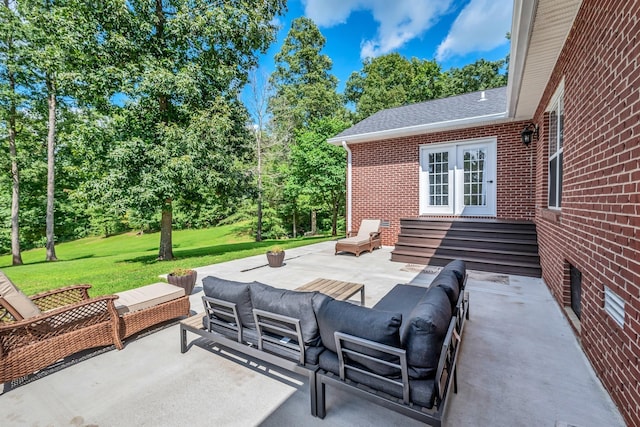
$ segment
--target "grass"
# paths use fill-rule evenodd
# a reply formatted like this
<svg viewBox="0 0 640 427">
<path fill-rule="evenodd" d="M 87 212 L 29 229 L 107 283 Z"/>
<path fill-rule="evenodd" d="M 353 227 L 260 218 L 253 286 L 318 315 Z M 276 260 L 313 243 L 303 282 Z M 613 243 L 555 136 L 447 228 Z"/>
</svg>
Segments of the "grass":
<svg viewBox="0 0 640 427">
<path fill-rule="evenodd" d="M 24 266 L 11 266 L 11 255 L 0 256 L 0 267 L 22 291 L 28 295 L 73 284 L 87 283 L 92 285 L 91 296 L 110 294 L 160 281 L 159 275 L 166 274 L 175 268 L 194 268 L 265 253 L 274 245 L 291 248 L 329 240 L 326 236 L 321 237 L 255 242 L 245 223 L 198 230 L 181 230 L 173 232 L 173 249 L 175 261 L 157 261 L 160 234 L 156 233 L 140 235 L 130 233 L 107 237 L 92 237 L 56 245 L 57 262 L 45 262 L 45 248 L 22 252 Z"/>
</svg>

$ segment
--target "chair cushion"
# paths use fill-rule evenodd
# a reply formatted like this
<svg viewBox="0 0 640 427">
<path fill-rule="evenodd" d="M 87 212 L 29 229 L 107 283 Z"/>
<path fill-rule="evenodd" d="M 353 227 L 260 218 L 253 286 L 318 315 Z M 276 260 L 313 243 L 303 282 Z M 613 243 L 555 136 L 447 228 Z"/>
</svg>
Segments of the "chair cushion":
<svg viewBox="0 0 640 427">
<path fill-rule="evenodd" d="M 439 287 L 443 289 L 446 293 L 451 305 L 452 311 L 453 311 L 457 303 L 460 290 L 459 286 L 459 282 L 457 277 L 453 270 L 443 270 L 433 281 L 429 287 Z"/>
<path fill-rule="evenodd" d="M 444 339 L 448 330 L 452 315 L 449 299 L 444 289 L 440 287 L 430 288 L 405 321 L 407 324 L 401 337 L 402 345 L 406 350 L 410 378 L 429 378 L 435 375 Z"/>
<path fill-rule="evenodd" d="M 219 299 L 228 302 L 235 303 L 242 326 L 255 329 L 256 327 L 253 315 L 253 307 L 250 294 L 250 283 L 239 282 L 218 278 L 219 277 L 207 276 L 202 281 L 204 294 L 209 297 Z M 223 316 L 218 316 L 228 322 L 234 322 L 234 318 L 226 318 Z"/>
<path fill-rule="evenodd" d="M 359 306 L 347 302 L 330 299 L 326 299 L 317 309 L 317 316 L 322 342 L 325 347 L 335 353 L 337 352 L 334 333 L 340 332 L 398 348 L 400 347 L 399 327 L 402 321 L 402 315 L 398 313 L 387 312 Z M 357 356 L 349 356 L 354 360 L 376 373 L 386 376 L 395 376 L 400 373 L 397 369 Z M 392 356 L 375 350 L 365 349 L 360 346 L 348 344 L 344 347 L 352 349 L 382 360 L 397 362 L 397 357 Z"/>
<path fill-rule="evenodd" d="M 157 283 L 121 292 L 114 294 L 120 297 L 113 302 L 119 315 L 141 310 L 155 306 L 185 296 L 185 290 L 183 288 L 166 283 Z"/>
<path fill-rule="evenodd" d="M 18 312 L 24 319 L 26 319 L 40 315 L 42 312 L 25 294 L 20 291 L 2 271 L 0 271 L 0 297 L 4 298 L 6 302 L 12 306 L 14 310 Z"/>
<path fill-rule="evenodd" d="M 320 340 L 317 321 L 313 308 L 313 299 L 318 298 L 323 299 L 328 297 L 317 292 L 304 292 L 281 289 L 259 284 L 251 287 L 251 299 L 253 307 L 257 309 L 294 318 L 300 320 L 300 324 L 302 336 L 305 345 L 318 345 Z"/>
<path fill-rule="evenodd" d="M 351 237 L 339 240 L 338 243 L 341 245 L 348 245 L 357 246 L 368 245 L 370 242 L 370 238 L 367 234 L 367 236 L 359 236 Z"/>
<path fill-rule="evenodd" d="M 449 271 L 453 272 L 456 276 L 458 280 L 459 289 L 463 289 L 464 281 L 466 274 L 466 263 L 462 260 L 455 260 L 448 263 L 442 270 L 440 274 L 444 273 L 445 271 Z"/>
<path fill-rule="evenodd" d="M 402 284 L 398 284 L 382 297 L 380 301 L 373 306 L 373 309 L 390 312 L 397 312 L 402 314 L 402 319 L 404 320 L 400 328 L 400 336 L 403 336 L 407 324 L 407 320 L 412 310 L 419 302 L 426 293 L 428 288 L 420 286 Z"/>
<path fill-rule="evenodd" d="M 357 236 L 360 237 L 365 237 L 369 238 L 371 232 L 378 232 L 380 229 L 381 220 L 377 219 L 365 219 L 361 221 Z"/>
<path fill-rule="evenodd" d="M 359 384 L 364 385 L 374 390 L 381 391 L 397 398 L 403 398 L 402 387 L 364 373 L 349 369 L 346 369 L 346 378 Z M 436 394 L 435 381 L 432 377 L 431 379 L 409 379 L 410 401 L 415 404 L 429 408 L 433 407 Z M 319 355 L 319 364 L 320 368 L 339 376 L 339 361 L 336 354 L 329 351 L 325 351 Z M 360 365 L 350 361 L 349 365 L 358 367 Z"/>
</svg>

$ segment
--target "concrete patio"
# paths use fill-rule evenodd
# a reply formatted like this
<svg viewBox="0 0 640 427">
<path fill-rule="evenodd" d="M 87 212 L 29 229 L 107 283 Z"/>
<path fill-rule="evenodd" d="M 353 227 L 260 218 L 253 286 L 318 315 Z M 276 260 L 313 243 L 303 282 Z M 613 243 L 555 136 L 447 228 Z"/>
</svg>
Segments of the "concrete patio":
<svg viewBox="0 0 640 427">
<path fill-rule="evenodd" d="M 308 386 L 305 378 L 277 368 L 270 368 L 215 346 L 190 334 L 193 344 L 187 353 L 180 354 L 178 327 L 175 323 L 156 332 L 127 341 L 123 351 L 108 351 L 7 391 L 0 398 L 0 425 L 5 426 L 298 426 L 361 426 L 420 425 L 416 421 L 331 388 L 327 388 L 327 416 L 323 421 L 310 416 Z M 459 365 L 459 394 L 451 394 L 445 426 L 625 426 L 622 418 L 592 370 L 560 308 L 540 279 L 475 272 L 471 271 L 467 287 L 470 293 L 470 320 L 466 323 Z M 371 306 L 398 282 L 428 286 L 438 269 L 389 262 L 390 247 L 356 257 L 349 255 L 334 256 L 334 242 L 326 242 L 288 251 L 283 268 L 268 268 L 265 255 L 199 268 L 199 278 L 211 275 L 241 281 L 258 281 L 279 287 L 292 289 L 318 277 L 365 283 L 366 306 Z M 192 311 L 202 312 L 202 288 L 198 284 L 191 298 Z"/>
</svg>

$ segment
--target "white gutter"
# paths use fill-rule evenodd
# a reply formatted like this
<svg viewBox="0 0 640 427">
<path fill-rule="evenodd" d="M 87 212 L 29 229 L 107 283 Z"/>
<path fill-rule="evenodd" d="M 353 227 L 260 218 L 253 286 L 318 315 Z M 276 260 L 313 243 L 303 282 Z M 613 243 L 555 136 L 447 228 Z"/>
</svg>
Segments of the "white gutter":
<svg viewBox="0 0 640 427">
<path fill-rule="evenodd" d="M 528 52 L 538 0 L 529 1 L 521 0 L 515 0 L 513 9 L 511 35 L 510 61 L 508 73 L 509 77 L 507 87 L 507 111 L 508 117 L 515 117 L 516 109 L 520 95 L 521 88 Z"/>
<path fill-rule="evenodd" d="M 381 131 L 364 133 L 348 136 L 336 137 L 328 139 L 327 142 L 336 145 L 340 144 L 361 142 L 408 136 L 425 133 L 429 131 L 436 131 L 459 127 L 469 127 L 470 124 L 486 124 L 486 122 L 507 118 L 507 112 L 501 112 L 486 115 L 445 121 L 418 125 L 395 129 L 390 129 Z"/>
<path fill-rule="evenodd" d="M 342 141 L 342 145 L 346 150 L 348 155 L 347 160 L 347 200 L 346 204 L 347 218 L 347 222 L 346 226 L 347 232 L 351 231 L 352 221 L 352 165 L 352 152 L 348 146 L 346 141 Z"/>
</svg>

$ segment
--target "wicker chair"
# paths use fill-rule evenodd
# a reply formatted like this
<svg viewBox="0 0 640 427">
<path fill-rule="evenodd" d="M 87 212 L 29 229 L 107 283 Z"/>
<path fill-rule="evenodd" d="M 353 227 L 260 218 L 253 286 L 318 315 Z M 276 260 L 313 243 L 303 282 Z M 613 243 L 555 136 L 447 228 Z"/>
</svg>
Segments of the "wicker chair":
<svg viewBox="0 0 640 427">
<path fill-rule="evenodd" d="M 112 345 L 121 350 L 123 346 L 118 334 L 118 315 L 114 306 L 114 300 L 118 297 L 113 295 L 94 298 L 89 298 L 88 291 L 90 285 L 71 286 L 27 297 L 14 286 L 4 273 L 0 272 L 0 384 L 16 379 L 44 368 L 65 357 L 90 348 Z"/>
<path fill-rule="evenodd" d="M 366 251 L 372 252 L 374 248 L 381 248 L 381 237 L 380 232 L 381 220 L 373 219 L 366 219 L 361 222 L 357 235 L 350 231 L 347 234 L 347 238 L 337 241 L 335 247 L 335 255 L 342 251 L 354 253 L 357 257 L 361 252 Z"/>
</svg>

